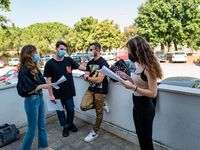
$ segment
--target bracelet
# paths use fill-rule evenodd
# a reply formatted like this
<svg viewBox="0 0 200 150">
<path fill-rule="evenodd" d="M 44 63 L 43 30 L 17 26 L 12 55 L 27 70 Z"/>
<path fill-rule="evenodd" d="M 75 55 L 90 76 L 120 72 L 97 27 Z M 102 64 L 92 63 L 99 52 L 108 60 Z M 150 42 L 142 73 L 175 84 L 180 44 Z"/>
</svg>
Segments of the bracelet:
<svg viewBox="0 0 200 150">
<path fill-rule="evenodd" d="M 137 85 L 134 91 L 137 91 L 138 86 Z"/>
<path fill-rule="evenodd" d="M 34 92 L 37 93 L 37 90 L 35 88 Z"/>
</svg>

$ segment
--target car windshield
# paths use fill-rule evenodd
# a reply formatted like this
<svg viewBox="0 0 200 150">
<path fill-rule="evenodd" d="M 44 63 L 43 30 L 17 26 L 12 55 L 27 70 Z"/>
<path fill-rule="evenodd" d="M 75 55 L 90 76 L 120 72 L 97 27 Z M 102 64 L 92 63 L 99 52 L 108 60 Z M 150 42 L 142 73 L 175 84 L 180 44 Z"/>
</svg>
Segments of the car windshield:
<svg viewBox="0 0 200 150">
<path fill-rule="evenodd" d="M 125 61 L 125 63 L 126 63 L 128 67 L 135 67 L 135 64 L 131 61 Z"/>
<path fill-rule="evenodd" d="M 73 59 L 76 60 L 80 59 L 80 57 L 78 56 L 74 56 Z"/>
<path fill-rule="evenodd" d="M 50 60 L 50 58 L 45 58 L 44 61 L 46 61 Z"/>
<path fill-rule="evenodd" d="M 89 58 L 89 56 L 81 56 L 81 60 L 82 58 L 84 60 Z"/>
<path fill-rule="evenodd" d="M 186 53 L 184 52 L 176 52 L 173 54 L 178 55 L 184 55 Z"/>
<path fill-rule="evenodd" d="M 2 76 L 4 77 L 8 77 L 12 75 L 15 71 L 16 70 L 11 70 L 4 75 Z"/>
<path fill-rule="evenodd" d="M 13 59 L 13 61 L 19 61 L 19 59 Z"/>
<path fill-rule="evenodd" d="M 165 53 L 162 51 L 158 51 L 160 52 L 156 52 L 156 55 L 163 55 Z"/>
</svg>

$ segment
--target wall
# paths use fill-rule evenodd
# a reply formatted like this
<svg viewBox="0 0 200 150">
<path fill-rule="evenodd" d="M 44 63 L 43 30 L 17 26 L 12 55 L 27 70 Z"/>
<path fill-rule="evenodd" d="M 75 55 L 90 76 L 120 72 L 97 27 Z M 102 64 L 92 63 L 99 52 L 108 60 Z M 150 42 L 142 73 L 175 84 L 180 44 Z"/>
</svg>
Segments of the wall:
<svg viewBox="0 0 200 150">
<path fill-rule="evenodd" d="M 200 104 L 200 89 L 195 89 L 180 87 L 173 86 L 159 85 L 158 90 L 158 96 L 156 110 L 156 115 L 154 120 L 153 129 L 153 137 L 155 149 L 171 149 L 192 150 L 196 150 L 200 148 L 200 141 L 199 143 L 200 135 L 200 116 L 199 118 L 200 110 L 199 108 Z M 120 83 L 109 82 L 109 93 L 106 98 L 108 104 L 110 108 L 110 113 L 104 113 L 104 118 L 103 123 L 101 127 L 109 131 L 135 143 L 138 143 L 135 133 L 135 128 L 133 123 L 132 110 L 133 107 L 132 96 L 131 96 L 133 92 L 124 88 Z M 15 85 L 11 85 L 9 86 L 0 88 L 0 124 L 7 123 L 13 123 L 19 126 L 23 126 L 26 122 L 26 117 L 23 104 L 23 99 L 17 93 Z M 75 75 L 74 80 L 76 88 L 76 94 L 77 94 L 74 98 L 75 107 L 76 111 L 76 116 L 87 121 L 94 123 L 96 114 L 94 110 L 91 110 L 84 112 L 80 110 L 80 104 L 83 96 L 89 84 L 82 79 L 84 78 L 76 77 Z M 46 99 L 48 96 L 48 92 L 44 89 L 44 98 Z M 47 115 L 50 115 L 55 112 L 48 112 L 46 108 Z M 120 131 L 120 134 L 116 131 Z"/>
</svg>

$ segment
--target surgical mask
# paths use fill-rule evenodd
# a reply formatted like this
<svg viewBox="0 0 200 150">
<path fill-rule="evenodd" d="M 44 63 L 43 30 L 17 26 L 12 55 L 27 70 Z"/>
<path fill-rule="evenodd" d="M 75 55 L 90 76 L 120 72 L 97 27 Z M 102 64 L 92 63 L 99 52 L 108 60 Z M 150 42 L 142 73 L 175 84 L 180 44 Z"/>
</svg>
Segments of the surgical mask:
<svg viewBox="0 0 200 150">
<path fill-rule="evenodd" d="M 131 60 L 133 62 L 135 62 L 135 60 L 131 55 L 129 52 L 128 56 L 130 61 Z"/>
<path fill-rule="evenodd" d="M 33 61 L 36 62 L 39 60 L 40 56 L 39 54 L 34 54 L 34 56 Z"/>
<path fill-rule="evenodd" d="M 90 57 L 94 57 L 94 52 L 89 50 L 88 53 L 89 58 Z"/>
<path fill-rule="evenodd" d="M 64 57 L 66 55 L 66 51 L 59 50 L 58 54 L 60 57 Z"/>
</svg>

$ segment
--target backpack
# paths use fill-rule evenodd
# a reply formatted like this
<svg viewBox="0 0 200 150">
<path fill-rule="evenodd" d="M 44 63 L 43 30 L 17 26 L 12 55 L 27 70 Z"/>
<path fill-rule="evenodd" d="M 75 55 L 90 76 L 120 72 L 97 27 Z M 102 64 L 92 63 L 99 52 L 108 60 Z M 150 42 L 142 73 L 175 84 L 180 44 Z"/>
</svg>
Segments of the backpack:
<svg viewBox="0 0 200 150">
<path fill-rule="evenodd" d="M 112 65 L 110 69 L 112 71 L 113 71 L 116 75 L 118 70 L 119 71 L 125 72 L 129 77 L 130 75 L 130 69 L 129 68 L 123 59 L 121 59 L 119 60 Z M 114 82 L 119 82 L 115 80 L 111 78 L 109 78 Z"/>
</svg>

